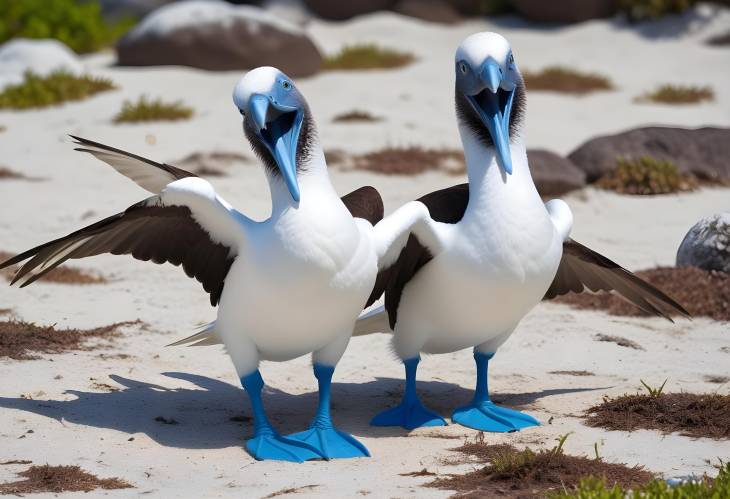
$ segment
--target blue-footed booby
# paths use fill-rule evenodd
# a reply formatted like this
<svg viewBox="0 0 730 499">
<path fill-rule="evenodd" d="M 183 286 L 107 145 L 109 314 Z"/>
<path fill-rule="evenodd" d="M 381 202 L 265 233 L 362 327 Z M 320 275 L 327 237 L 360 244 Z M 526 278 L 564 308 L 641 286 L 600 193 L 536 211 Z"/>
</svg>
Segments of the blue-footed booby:
<svg viewBox="0 0 730 499">
<path fill-rule="evenodd" d="M 213 306 L 218 305 L 217 319 L 198 334 L 176 343 L 214 344 L 222 340 L 251 402 L 254 419 L 254 436 L 245 444 L 254 458 L 299 461 L 311 459 L 368 456 L 368 450 L 352 436 L 334 428 L 330 415 L 330 383 L 336 365 L 345 351 L 359 313 L 378 296 L 370 299 L 379 269 L 373 227 L 384 215 L 380 194 L 372 187 L 364 187 L 340 198 L 330 182 L 325 159 L 307 103 L 290 78 L 273 67 L 261 67 L 249 72 L 236 84 L 232 98 L 243 119 L 244 134 L 264 165 L 273 203 L 269 219 L 258 222 L 247 217 L 221 198 L 207 181 L 187 171 L 75 136 L 78 149 L 94 155 L 154 194 L 124 211 L 77 231 L 24 252 L 0 264 L 0 268 L 25 261 L 11 282 L 26 286 L 69 259 L 81 258 L 105 253 L 128 254 L 137 259 L 182 266 L 187 275 L 201 282 Z M 286 437 L 277 433 L 266 418 L 261 395 L 264 383 L 258 369 L 260 360 L 286 361 L 312 352 L 314 372 L 319 384 L 319 406 L 309 430 Z"/>
<path fill-rule="evenodd" d="M 468 183 L 433 192 L 396 210 L 376 225 L 375 231 L 393 240 L 380 262 L 384 277 L 375 292 L 385 291 L 384 306 L 363 315 L 356 325 L 355 335 L 392 331 L 394 349 L 406 367 L 406 387 L 401 405 L 378 414 L 371 423 L 378 426 L 402 426 L 408 429 L 447 424 L 443 418 L 423 406 L 416 393 L 416 371 L 421 352 L 433 354 L 452 352 L 473 346 L 477 378 L 472 402 L 453 411 L 452 421 L 478 430 L 506 432 L 540 424 L 532 416 L 491 403 L 487 382 L 488 362 L 529 311 L 545 297 L 586 290 L 613 290 L 645 311 L 669 318 L 670 313 L 688 314 L 684 308 L 667 295 L 615 263 L 568 237 L 574 221 L 570 208 L 561 199 L 543 203 L 531 178 L 524 142 L 519 132 L 525 113 L 525 86 L 508 41 L 497 33 L 472 34 L 462 42 L 455 54 L 455 103 L 468 174 Z"/>
</svg>

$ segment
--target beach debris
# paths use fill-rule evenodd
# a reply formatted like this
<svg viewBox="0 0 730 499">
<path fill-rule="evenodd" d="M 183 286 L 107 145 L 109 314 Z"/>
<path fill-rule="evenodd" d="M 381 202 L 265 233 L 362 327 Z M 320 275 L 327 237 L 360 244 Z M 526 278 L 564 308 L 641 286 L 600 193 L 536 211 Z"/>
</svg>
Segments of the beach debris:
<svg viewBox="0 0 730 499">
<path fill-rule="evenodd" d="M 43 465 L 33 466 L 16 474 L 24 479 L 12 482 L 0 483 L 0 494 L 7 495 L 21 495 L 35 493 L 56 493 L 74 491 L 88 492 L 98 489 L 104 489 L 108 490 L 130 488 L 134 487 L 124 480 L 115 477 L 102 479 L 83 470 L 78 466 L 60 466 Z"/>
</svg>

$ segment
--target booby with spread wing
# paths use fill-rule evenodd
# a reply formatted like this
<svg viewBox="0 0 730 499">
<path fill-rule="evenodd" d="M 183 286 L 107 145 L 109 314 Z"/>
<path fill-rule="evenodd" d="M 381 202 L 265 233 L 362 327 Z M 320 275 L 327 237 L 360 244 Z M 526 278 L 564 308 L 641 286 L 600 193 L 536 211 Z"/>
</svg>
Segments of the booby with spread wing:
<svg viewBox="0 0 730 499">
<path fill-rule="evenodd" d="M 27 260 L 18 270 L 12 282 L 28 285 L 67 260 L 107 253 L 132 255 L 135 259 L 182 265 L 188 276 L 196 278 L 210 295 L 210 303 L 219 307 L 216 321 L 186 341 L 202 345 L 223 341 L 252 404 L 255 433 L 246 446 L 255 458 L 300 461 L 307 459 L 369 456 L 367 449 L 355 438 L 334 428 L 330 416 L 330 384 L 334 369 L 346 348 L 356 319 L 369 300 L 379 268 L 372 226 L 384 216 L 381 197 L 373 187 L 363 187 L 340 199 L 330 181 L 324 156 L 307 103 L 290 78 L 274 68 L 264 67 L 250 71 L 237 83 L 232 97 L 242 116 L 245 135 L 265 166 L 272 199 L 272 217 L 259 223 L 250 219 L 219 197 L 208 182 L 189 172 L 75 136 L 79 150 L 91 153 L 154 194 L 128 209 L 75 232 L 22 253 L 1 264 L 0 269 Z M 272 427 L 265 414 L 261 394 L 264 383 L 258 369 L 260 360 L 285 361 L 311 352 L 319 390 L 319 408 L 308 431 L 281 437 Z"/>
<path fill-rule="evenodd" d="M 500 34 L 484 32 L 467 37 L 456 51 L 455 104 L 468 173 L 468 183 L 437 191 L 405 205 L 376 225 L 375 229 L 391 246 L 382 249 L 381 267 L 385 269 L 376 292 L 385 291 L 385 306 L 363 315 L 356 325 L 355 335 L 392 331 L 394 349 L 405 365 L 406 385 L 402 403 L 375 416 L 372 425 L 413 427 L 445 425 L 445 419 L 424 407 L 416 394 L 416 371 L 421 352 L 437 354 L 473 347 L 477 373 L 476 387 L 472 403 L 454 410 L 452 421 L 483 431 L 507 432 L 539 424 L 533 417 L 490 402 L 487 382 L 488 362 L 529 311 L 545 297 L 586 290 L 614 290 L 641 309 L 668 318 L 670 313 L 689 315 L 684 308 L 667 295 L 615 263 L 569 238 L 574 218 L 567 204 L 559 199 L 543 204 L 531 177 L 524 143 L 518 132 L 525 114 L 525 87 L 509 44 Z"/>
</svg>

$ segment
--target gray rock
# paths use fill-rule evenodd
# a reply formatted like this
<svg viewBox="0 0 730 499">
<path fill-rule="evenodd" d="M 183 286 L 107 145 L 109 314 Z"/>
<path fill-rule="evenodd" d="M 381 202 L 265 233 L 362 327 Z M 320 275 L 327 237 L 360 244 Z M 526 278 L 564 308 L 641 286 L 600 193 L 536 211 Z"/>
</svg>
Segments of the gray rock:
<svg viewBox="0 0 730 499">
<path fill-rule="evenodd" d="M 572 152 L 568 157 L 577 166 L 586 172 L 588 182 L 593 182 L 605 174 L 615 169 L 617 157 L 636 158 L 646 156 L 674 162 L 681 173 L 692 173 L 700 179 L 710 181 L 727 181 L 730 177 L 730 128 L 709 128 L 691 129 L 667 127 L 644 127 L 614 135 L 604 136 L 591 139 Z"/>
<path fill-rule="evenodd" d="M 513 0 L 513 4 L 517 11 L 530 20 L 541 22 L 556 23 L 570 23 L 611 16 L 617 12 L 617 0 L 563 0 L 556 2 L 551 2 L 543 0 Z"/>
<path fill-rule="evenodd" d="M 42 39 L 38 40 L 32 39 L 17 38 L 0 45 L 0 90 L 8 85 L 23 83 L 25 71 L 31 71 L 39 75 L 46 75 L 60 68 L 74 74 L 83 73 L 84 66 L 75 53 L 67 46 L 60 41 L 49 39 Z"/>
<path fill-rule="evenodd" d="M 307 7 L 317 15 L 325 19 L 334 20 L 345 20 L 359 15 L 372 13 L 381 10 L 388 10 L 392 8 L 396 0 L 305 0 Z"/>
<path fill-rule="evenodd" d="M 676 266 L 693 266 L 708 270 L 715 270 L 730 273 L 730 211 L 729 211 L 704 218 L 692 227 L 683 240 L 677 252 Z"/>
<path fill-rule="evenodd" d="M 394 11 L 400 14 L 420 19 L 425 21 L 446 24 L 452 24 L 460 22 L 463 18 L 460 13 L 445 0 L 400 0 L 393 8 Z"/>
<path fill-rule="evenodd" d="M 142 18 L 151 12 L 168 3 L 170 3 L 175 0 L 100 0 L 101 11 L 104 18 L 110 20 L 116 20 L 124 18 Z"/>
<path fill-rule="evenodd" d="M 533 149 L 528 151 L 528 159 L 532 176 L 539 193 L 543 196 L 558 196 L 570 191 L 582 188 L 586 185 L 586 174 L 568 159 L 547 150 Z"/>
<path fill-rule="evenodd" d="M 294 78 L 315 74 L 321 68 L 322 58 L 317 48 L 300 27 L 278 18 L 258 7 L 244 5 L 236 6 L 218 0 L 192 0 L 167 5 L 151 13 L 117 44 L 118 64 L 127 66 L 180 65 L 210 70 L 226 70 L 247 69 L 267 65 L 275 66 Z"/>
</svg>

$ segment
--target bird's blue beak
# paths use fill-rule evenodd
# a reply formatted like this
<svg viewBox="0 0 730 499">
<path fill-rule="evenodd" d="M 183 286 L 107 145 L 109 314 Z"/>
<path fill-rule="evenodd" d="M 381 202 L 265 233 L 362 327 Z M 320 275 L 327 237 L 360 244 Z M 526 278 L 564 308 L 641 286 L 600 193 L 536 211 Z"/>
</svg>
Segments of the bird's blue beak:
<svg viewBox="0 0 730 499">
<path fill-rule="evenodd" d="M 497 162 L 502 169 L 508 174 L 512 174 L 512 163 L 511 159 L 509 130 L 511 109 L 515 90 L 504 90 L 503 85 L 503 75 L 502 70 L 496 62 L 490 59 L 482 65 L 479 74 L 479 78 L 484 88 L 475 95 L 466 95 L 467 99 L 491 135 L 495 147 Z"/>
<path fill-rule="evenodd" d="M 300 202 L 300 192 L 297 179 L 297 169 L 296 165 L 297 149 L 304 113 L 296 107 L 283 105 L 279 103 L 272 97 L 262 94 L 254 94 L 249 100 L 249 115 L 252 119 L 259 137 L 273 156 L 291 195 L 295 202 Z"/>
</svg>

